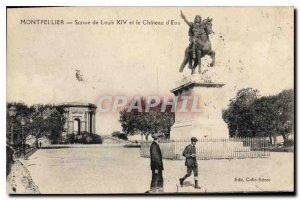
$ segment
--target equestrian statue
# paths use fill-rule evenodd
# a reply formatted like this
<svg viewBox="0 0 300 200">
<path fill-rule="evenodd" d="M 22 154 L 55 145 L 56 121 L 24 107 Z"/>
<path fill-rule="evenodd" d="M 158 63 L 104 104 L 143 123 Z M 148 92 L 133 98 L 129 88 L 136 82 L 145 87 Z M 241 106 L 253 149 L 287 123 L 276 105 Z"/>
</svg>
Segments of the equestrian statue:
<svg viewBox="0 0 300 200">
<path fill-rule="evenodd" d="M 212 18 L 207 18 L 202 21 L 200 15 L 196 15 L 194 21 L 195 22 L 189 22 L 181 10 L 181 16 L 184 21 L 189 27 L 189 39 L 190 43 L 188 47 L 186 48 L 184 56 L 184 59 L 180 67 L 179 72 L 183 72 L 183 70 L 187 63 L 189 64 L 188 66 L 191 70 L 191 74 L 194 74 L 195 72 L 196 67 L 198 66 L 198 73 L 201 74 L 201 58 L 205 56 L 205 55 L 209 55 L 212 59 L 212 61 L 210 64 L 211 68 L 214 64 L 215 60 L 215 52 L 212 50 L 211 45 L 209 38 L 209 34 L 213 33 L 212 26 Z"/>
</svg>

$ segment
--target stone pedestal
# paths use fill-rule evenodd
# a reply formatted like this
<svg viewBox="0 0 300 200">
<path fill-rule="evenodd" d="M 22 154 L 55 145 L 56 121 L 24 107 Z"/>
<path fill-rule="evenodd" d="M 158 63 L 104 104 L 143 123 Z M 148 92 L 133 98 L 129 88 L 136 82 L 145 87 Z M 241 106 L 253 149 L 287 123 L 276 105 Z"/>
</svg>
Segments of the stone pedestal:
<svg viewBox="0 0 300 200">
<path fill-rule="evenodd" d="M 222 109 L 221 104 L 225 95 L 223 86 L 226 84 L 218 82 L 209 82 L 201 79 L 200 75 L 194 75 L 185 78 L 178 82 L 176 87 L 170 91 L 175 95 L 179 97 L 178 106 L 182 103 L 180 96 L 189 96 L 191 100 L 197 96 L 198 98 L 198 104 L 197 108 L 201 111 L 192 113 L 193 112 L 181 113 L 177 108 L 175 115 L 175 122 L 171 129 L 171 133 L 170 135 L 171 139 L 188 139 L 192 137 L 197 137 L 198 139 L 205 138 L 229 138 L 229 132 L 226 124 L 222 118 Z"/>
</svg>

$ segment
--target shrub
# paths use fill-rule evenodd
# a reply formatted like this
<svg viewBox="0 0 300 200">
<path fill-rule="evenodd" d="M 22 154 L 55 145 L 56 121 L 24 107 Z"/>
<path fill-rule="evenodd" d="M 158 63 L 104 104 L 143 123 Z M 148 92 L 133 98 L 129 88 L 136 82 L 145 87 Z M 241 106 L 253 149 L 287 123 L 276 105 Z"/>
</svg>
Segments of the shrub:
<svg viewBox="0 0 300 200">
<path fill-rule="evenodd" d="M 100 135 L 92 133 L 89 133 L 85 131 L 81 132 L 78 136 L 80 139 L 81 140 L 77 140 L 76 143 L 91 144 L 102 144 L 102 139 Z"/>
<path fill-rule="evenodd" d="M 294 146 L 294 140 L 290 139 L 289 139 L 285 141 L 284 141 L 283 145 L 286 147 L 289 147 Z"/>
<path fill-rule="evenodd" d="M 57 138 L 56 143 L 61 144 L 75 144 L 73 143 L 82 144 L 102 144 L 103 140 L 101 136 L 97 134 L 91 133 L 86 132 L 88 131 L 84 131 L 77 135 L 73 134 L 68 134 L 65 136 L 61 136 L 58 140 Z"/>
</svg>

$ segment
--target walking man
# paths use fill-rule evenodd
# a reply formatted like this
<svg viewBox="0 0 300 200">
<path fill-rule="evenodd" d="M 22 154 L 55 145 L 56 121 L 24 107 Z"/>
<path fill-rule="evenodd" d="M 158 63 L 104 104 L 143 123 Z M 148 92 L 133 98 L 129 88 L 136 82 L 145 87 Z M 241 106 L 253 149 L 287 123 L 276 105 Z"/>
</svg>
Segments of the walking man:
<svg viewBox="0 0 300 200">
<path fill-rule="evenodd" d="M 163 179 L 162 170 L 164 170 L 163 166 L 162 155 L 160 148 L 157 142 L 159 137 L 163 136 L 164 135 L 160 133 L 156 133 L 152 135 L 153 139 L 154 139 L 150 147 L 150 157 L 151 163 L 152 177 L 150 189 L 151 192 L 163 192 Z"/>
<path fill-rule="evenodd" d="M 196 156 L 196 147 L 195 147 L 197 140 L 198 142 L 197 138 L 193 137 L 191 139 L 191 144 L 187 145 L 183 153 L 183 156 L 186 157 L 185 166 L 186 164 L 187 170 L 187 174 L 183 177 L 179 179 L 181 187 L 182 186 L 185 179 L 191 175 L 191 174 L 193 170 L 195 182 L 195 187 L 196 189 L 200 189 L 200 188 L 198 184 L 198 166 Z"/>
</svg>

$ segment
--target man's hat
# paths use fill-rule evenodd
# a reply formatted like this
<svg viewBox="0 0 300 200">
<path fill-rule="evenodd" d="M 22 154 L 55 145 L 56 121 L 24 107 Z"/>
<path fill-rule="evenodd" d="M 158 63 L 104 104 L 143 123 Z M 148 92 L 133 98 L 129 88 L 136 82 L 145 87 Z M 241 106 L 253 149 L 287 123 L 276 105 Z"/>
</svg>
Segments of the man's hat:
<svg viewBox="0 0 300 200">
<path fill-rule="evenodd" d="M 191 140 L 193 142 L 197 142 L 198 141 L 196 137 L 192 137 Z"/>
<path fill-rule="evenodd" d="M 163 136 L 163 134 L 161 133 L 154 133 L 153 135 L 152 133 L 152 137 L 157 137 L 157 138 L 161 136 Z"/>
</svg>

